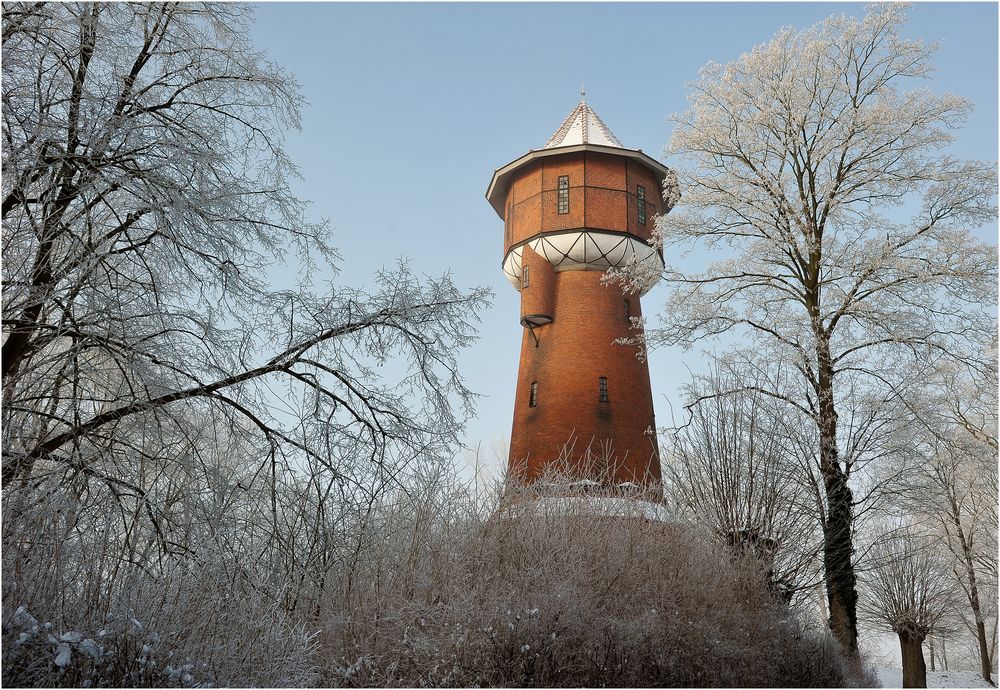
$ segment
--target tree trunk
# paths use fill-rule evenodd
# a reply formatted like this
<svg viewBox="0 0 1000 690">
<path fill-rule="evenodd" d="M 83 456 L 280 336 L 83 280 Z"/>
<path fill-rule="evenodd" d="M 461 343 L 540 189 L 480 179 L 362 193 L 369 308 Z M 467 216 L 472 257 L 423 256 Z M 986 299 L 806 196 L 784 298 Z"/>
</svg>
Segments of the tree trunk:
<svg viewBox="0 0 1000 690">
<path fill-rule="evenodd" d="M 935 653 L 934 642 L 933 638 L 928 640 L 929 647 L 930 669 L 931 671 L 935 671 Z"/>
<path fill-rule="evenodd" d="M 989 684 L 994 685 L 991 677 L 992 669 L 992 665 L 990 659 L 990 648 L 987 641 L 985 623 L 982 617 L 981 611 L 976 610 L 976 623 L 981 665 L 981 675 Z M 978 595 L 975 604 L 975 609 L 979 609 Z"/>
<path fill-rule="evenodd" d="M 831 631 L 847 653 L 853 655 L 857 653 L 857 599 L 856 578 L 852 561 L 853 548 L 851 534 L 852 510 L 852 495 L 844 475 L 838 468 L 834 468 L 825 479 L 828 502 L 828 514 L 824 534 L 824 562 Z"/>
<path fill-rule="evenodd" d="M 976 634 L 979 650 L 982 677 L 992 685 L 992 666 L 990 656 L 990 646 L 987 638 L 984 618 L 980 601 L 972 546 L 966 538 L 961 519 L 961 513 L 956 501 L 953 496 L 950 501 L 951 517 L 956 529 L 956 534 L 962 549 L 967 585 L 966 593 L 972 610 L 976 627 Z"/>
<path fill-rule="evenodd" d="M 853 495 L 848 483 L 848 476 L 840 467 L 837 443 L 837 419 L 833 391 L 833 368 L 827 338 L 820 338 L 817 343 L 819 416 L 817 422 L 820 440 L 820 468 L 827 497 L 827 514 L 824 526 L 824 565 L 829 611 L 829 622 L 832 633 L 849 655 L 857 655 L 857 598 L 856 577 L 852 561 L 853 551 L 852 533 L 853 513 Z"/>
<path fill-rule="evenodd" d="M 902 664 L 903 688 L 927 688 L 926 668 L 922 652 L 922 646 L 923 638 L 903 633 L 898 633 L 901 648 Z"/>
</svg>

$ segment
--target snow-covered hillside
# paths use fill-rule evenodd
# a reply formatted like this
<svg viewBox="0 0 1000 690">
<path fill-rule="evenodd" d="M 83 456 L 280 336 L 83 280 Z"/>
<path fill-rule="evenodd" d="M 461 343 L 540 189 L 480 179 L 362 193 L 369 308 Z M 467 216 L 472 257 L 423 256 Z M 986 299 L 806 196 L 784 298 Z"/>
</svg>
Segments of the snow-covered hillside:
<svg viewBox="0 0 1000 690">
<path fill-rule="evenodd" d="M 994 687 L 989 684 L 975 671 L 927 671 L 927 688 L 989 688 Z M 898 668 L 880 668 L 877 671 L 879 681 L 883 688 L 902 688 L 902 670 Z"/>
</svg>

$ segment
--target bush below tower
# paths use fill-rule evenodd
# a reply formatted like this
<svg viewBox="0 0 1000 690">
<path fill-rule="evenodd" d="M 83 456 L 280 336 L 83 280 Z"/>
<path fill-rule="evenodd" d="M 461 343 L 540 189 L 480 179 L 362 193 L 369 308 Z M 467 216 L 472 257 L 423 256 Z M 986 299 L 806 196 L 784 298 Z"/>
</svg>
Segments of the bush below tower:
<svg viewBox="0 0 1000 690">
<path fill-rule="evenodd" d="M 422 521 L 418 510 L 404 535 L 408 547 L 365 554 L 364 573 L 392 573 L 396 587 L 380 587 L 378 576 L 348 601 L 330 602 L 332 617 L 319 642 L 330 662 L 324 669 L 323 684 L 360 686 L 771 687 L 838 687 L 870 684 L 846 661 L 822 624 L 777 601 L 766 586 L 764 571 L 753 559 L 739 559 L 697 527 L 641 517 L 636 513 L 597 516 L 588 513 L 585 500 L 557 510 L 494 512 L 488 519 L 468 515 L 462 520 Z"/>
</svg>

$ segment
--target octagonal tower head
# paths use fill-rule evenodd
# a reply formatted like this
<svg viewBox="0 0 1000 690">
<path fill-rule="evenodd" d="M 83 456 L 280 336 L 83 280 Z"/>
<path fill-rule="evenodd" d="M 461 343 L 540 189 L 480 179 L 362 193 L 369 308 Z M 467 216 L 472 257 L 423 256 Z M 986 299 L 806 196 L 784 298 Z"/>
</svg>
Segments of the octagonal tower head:
<svg viewBox="0 0 1000 690">
<path fill-rule="evenodd" d="M 580 95 L 581 99 L 541 149 L 532 150 L 495 171 L 486 194 L 488 200 L 504 224 L 504 271 L 511 284 L 519 290 L 522 279 L 524 246 L 528 246 L 551 263 L 556 271 L 578 269 L 604 271 L 636 261 L 648 264 L 652 273 L 662 266 L 662 256 L 650 244 L 654 216 L 669 211 L 662 198 L 663 181 L 672 171 L 638 149 L 627 149 Z"/>
</svg>

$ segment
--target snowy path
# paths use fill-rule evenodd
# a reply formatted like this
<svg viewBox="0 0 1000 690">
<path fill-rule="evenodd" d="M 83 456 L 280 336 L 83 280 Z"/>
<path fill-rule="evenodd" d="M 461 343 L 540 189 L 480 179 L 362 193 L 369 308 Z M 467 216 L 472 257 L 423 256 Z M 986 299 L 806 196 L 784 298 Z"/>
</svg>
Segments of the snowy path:
<svg viewBox="0 0 1000 690">
<path fill-rule="evenodd" d="M 989 684 L 975 671 L 927 671 L 927 688 L 989 688 L 994 687 Z M 883 688 L 902 688 L 902 670 L 898 668 L 880 668 L 876 668 L 879 681 Z"/>
</svg>

